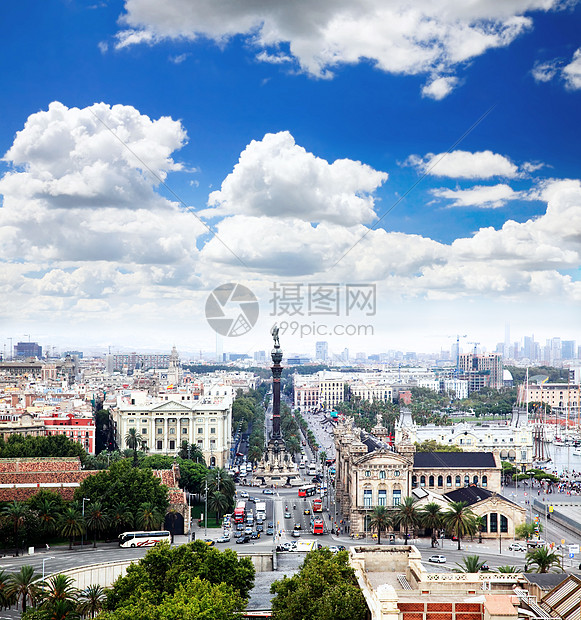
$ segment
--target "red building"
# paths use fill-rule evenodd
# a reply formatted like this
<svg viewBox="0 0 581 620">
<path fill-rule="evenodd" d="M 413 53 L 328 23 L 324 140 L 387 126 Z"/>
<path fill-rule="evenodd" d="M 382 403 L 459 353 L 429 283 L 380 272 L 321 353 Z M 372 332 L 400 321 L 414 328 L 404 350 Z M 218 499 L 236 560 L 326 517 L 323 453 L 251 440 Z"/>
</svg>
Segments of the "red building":
<svg viewBox="0 0 581 620">
<path fill-rule="evenodd" d="M 50 417 L 42 418 L 45 423 L 45 435 L 64 435 L 72 441 L 80 443 L 90 455 L 95 455 L 95 423 L 92 416 L 82 417 L 78 417 L 71 413 L 63 415 L 54 414 Z"/>
</svg>

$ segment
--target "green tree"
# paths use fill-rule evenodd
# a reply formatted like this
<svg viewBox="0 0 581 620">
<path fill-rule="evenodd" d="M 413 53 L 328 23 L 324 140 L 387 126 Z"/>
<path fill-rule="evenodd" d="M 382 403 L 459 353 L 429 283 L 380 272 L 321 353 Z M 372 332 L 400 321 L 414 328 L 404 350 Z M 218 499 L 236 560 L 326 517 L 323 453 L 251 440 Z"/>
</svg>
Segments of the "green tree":
<svg viewBox="0 0 581 620">
<path fill-rule="evenodd" d="M 164 516 L 152 502 L 143 502 L 140 506 L 136 515 L 136 523 L 141 529 L 149 531 L 159 529 L 163 521 Z"/>
<path fill-rule="evenodd" d="M 97 536 L 107 530 L 110 521 L 109 516 L 106 511 L 105 511 L 101 502 L 98 501 L 93 504 L 90 504 L 86 513 L 86 524 L 88 529 L 93 532 L 94 542 L 94 549 L 97 545 Z"/>
<path fill-rule="evenodd" d="M 261 460 L 264 452 L 258 445 L 254 445 L 249 448 L 248 455 L 248 460 L 251 462 L 256 462 Z"/>
<path fill-rule="evenodd" d="M 516 566 L 504 565 L 496 568 L 497 573 L 518 573 L 523 572 L 521 571 L 523 570 Z"/>
<path fill-rule="evenodd" d="M 138 449 L 142 446 L 143 437 L 138 432 L 136 428 L 130 428 L 127 433 L 125 437 L 125 443 L 127 448 L 133 451 L 133 465 L 136 467 L 138 463 Z"/>
<path fill-rule="evenodd" d="M 381 545 L 381 532 L 386 532 L 392 524 L 393 520 L 390 512 L 386 506 L 378 506 L 373 509 L 371 515 L 370 526 L 371 530 L 376 530 L 378 537 L 378 545 Z"/>
<path fill-rule="evenodd" d="M 83 616 L 93 618 L 100 612 L 103 607 L 103 604 L 105 600 L 105 590 L 99 585 L 93 584 L 84 589 L 81 594 L 81 599 L 79 605 L 79 611 Z"/>
<path fill-rule="evenodd" d="M 72 578 L 61 574 L 58 574 L 51 577 L 47 582 L 43 584 L 36 597 L 41 601 L 39 608 L 43 613 L 46 618 L 62 620 L 72 620 L 80 617 L 77 607 L 78 590 L 74 587 Z"/>
<path fill-rule="evenodd" d="M 155 620 L 165 619 L 186 620 L 200 620 L 205 618 L 215 620 L 237 620 L 240 616 L 240 612 L 244 609 L 245 601 L 235 589 L 225 583 L 215 584 L 209 582 L 198 577 L 194 577 L 179 585 L 174 592 L 166 594 L 159 602 L 152 599 L 147 591 L 140 596 L 133 596 L 124 604 L 114 611 L 104 612 L 99 615 L 100 620 Z"/>
<path fill-rule="evenodd" d="M 332 620 L 364 620 L 367 613 L 367 607 L 363 596 L 355 578 L 354 571 L 348 564 L 348 552 L 340 552 L 334 555 L 325 548 L 308 554 L 298 573 L 274 582 L 271 587 L 271 592 L 275 595 L 272 601 L 273 619 L 278 620 L 297 620 L 301 619 Z"/>
<path fill-rule="evenodd" d="M 112 529 L 126 524 L 131 525 L 127 516 L 128 511 L 133 515 L 137 514 L 142 503 L 151 502 L 161 514 L 165 514 L 169 502 L 167 487 L 161 484 L 160 479 L 152 474 L 151 470 L 132 467 L 131 462 L 125 459 L 112 464 L 110 468 L 99 472 L 85 479 L 75 493 L 75 498 L 78 502 L 84 497 L 89 498 L 92 504 L 98 501 L 102 503 L 104 511 L 112 517 Z"/>
<path fill-rule="evenodd" d="M 41 525 L 41 529 L 44 534 L 53 533 L 56 529 L 56 525 L 60 514 L 64 508 L 64 503 L 61 497 L 57 494 L 42 489 L 39 493 L 27 500 L 27 504 L 29 508 L 36 516 Z"/>
<path fill-rule="evenodd" d="M 291 454 L 293 458 L 296 454 L 300 453 L 301 445 L 298 439 L 295 435 L 291 435 L 285 442 L 287 451 Z"/>
<path fill-rule="evenodd" d="M 562 571 L 561 561 L 558 555 L 545 547 L 540 547 L 530 550 L 526 553 L 525 562 L 526 560 L 525 571 L 529 571 L 531 567 L 536 566 L 536 573 L 547 573 L 553 570 L 557 572 Z"/>
<path fill-rule="evenodd" d="M 200 449 L 196 444 L 189 443 L 187 440 L 183 440 L 181 443 L 180 449 L 178 453 L 179 458 L 183 460 L 188 460 L 205 465 L 205 459 L 203 453 Z"/>
<path fill-rule="evenodd" d="M 458 550 L 460 550 L 462 537 L 476 530 L 475 520 L 475 516 L 473 512 L 466 502 L 458 501 L 460 502 L 450 502 L 448 508 L 443 514 L 443 522 L 446 528 L 457 536 L 458 540 Z"/>
<path fill-rule="evenodd" d="M 73 441 L 63 435 L 33 436 L 25 436 L 18 434 L 14 434 L 10 436 L 6 442 L 0 442 L 0 458 L 23 458 L 46 457 L 80 457 L 82 464 L 88 456 L 81 444 Z"/>
<path fill-rule="evenodd" d="M 434 547 L 438 536 L 438 532 L 442 527 L 442 511 L 440 505 L 435 502 L 429 502 L 422 507 L 418 512 L 419 522 L 425 528 L 431 529 L 431 546 Z"/>
<path fill-rule="evenodd" d="M 8 596 L 18 602 L 22 602 L 22 611 L 24 615 L 28 604 L 34 605 L 39 591 L 39 576 L 35 575 L 34 568 L 29 565 L 24 565 L 18 572 L 11 575 L 8 580 L 8 584 L 6 590 Z"/>
<path fill-rule="evenodd" d="M 14 601 L 14 597 L 9 594 L 10 579 L 10 575 L 2 569 L 0 569 L 0 609 L 4 609 L 10 607 Z"/>
<path fill-rule="evenodd" d="M 227 496 L 223 493 L 219 491 L 216 491 L 208 495 L 208 509 L 214 511 L 216 514 L 216 523 L 218 523 L 222 515 L 226 513 L 230 505 L 230 502 Z"/>
<path fill-rule="evenodd" d="M 468 573 L 476 573 L 480 571 L 485 562 L 480 560 L 479 555 L 472 555 L 464 557 L 462 564 L 456 563 L 457 568 L 453 568 L 453 572 Z"/>
<path fill-rule="evenodd" d="M 440 444 L 435 441 L 437 440 L 426 440 L 420 443 L 415 443 L 416 448 L 416 452 L 463 452 L 462 448 L 458 446 L 454 445 Z"/>
<path fill-rule="evenodd" d="M 23 502 L 13 501 L 2 508 L 1 514 L 3 520 L 11 524 L 13 533 L 16 557 L 19 553 L 20 541 L 20 531 L 24 528 L 26 521 L 30 516 L 30 511 L 27 505 Z"/>
<path fill-rule="evenodd" d="M 404 528 L 407 539 L 408 538 L 410 528 L 414 529 L 419 522 L 419 515 L 416 506 L 416 499 L 408 496 L 404 498 L 398 507 L 394 516 L 394 522 L 397 526 Z"/>
<path fill-rule="evenodd" d="M 536 533 L 535 528 L 535 524 L 531 523 L 523 523 L 516 526 L 515 530 L 515 534 L 516 538 L 528 540 L 534 537 Z M 539 533 L 543 532 L 542 524 L 539 523 L 538 526 Z"/>
<path fill-rule="evenodd" d="M 85 533 L 86 529 L 85 525 L 85 521 L 80 510 L 75 505 L 70 505 L 63 512 L 59 519 L 58 528 L 61 534 L 69 539 L 69 550 L 72 549 L 74 538 Z"/>
<path fill-rule="evenodd" d="M 133 527 L 135 520 L 134 514 L 126 503 L 119 503 L 109 515 L 109 524 L 116 534 L 120 533 L 127 527 Z"/>
</svg>

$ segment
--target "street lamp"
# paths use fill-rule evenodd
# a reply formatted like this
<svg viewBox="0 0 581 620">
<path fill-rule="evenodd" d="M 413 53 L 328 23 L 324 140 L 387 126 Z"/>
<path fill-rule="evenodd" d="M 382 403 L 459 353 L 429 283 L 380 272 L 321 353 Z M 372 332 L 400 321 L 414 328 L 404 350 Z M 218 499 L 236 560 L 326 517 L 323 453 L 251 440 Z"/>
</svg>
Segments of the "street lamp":
<svg viewBox="0 0 581 620">
<path fill-rule="evenodd" d="M 50 557 L 43 558 L 42 563 L 42 578 L 43 582 L 45 578 L 45 563 L 46 561 L 51 559 L 55 559 L 54 556 L 50 556 Z"/>
<path fill-rule="evenodd" d="M 208 486 L 207 479 L 206 477 L 205 484 L 205 512 L 204 516 L 205 534 L 205 538 L 207 538 L 207 531 L 208 511 L 208 502 L 207 504 L 208 496 Z"/>
<path fill-rule="evenodd" d="M 83 524 L 83 528 L 84 528 L 84 524 L 85 506 L 85 501 L 90 502 L 90 498 L 87 498 L 83 497 L 82 500 L 82 510 Z M 81 550 L 83 549 L 84 539 L 84 529 L 83 530 L 82 528 L 81 541 Z"/>
</svg>

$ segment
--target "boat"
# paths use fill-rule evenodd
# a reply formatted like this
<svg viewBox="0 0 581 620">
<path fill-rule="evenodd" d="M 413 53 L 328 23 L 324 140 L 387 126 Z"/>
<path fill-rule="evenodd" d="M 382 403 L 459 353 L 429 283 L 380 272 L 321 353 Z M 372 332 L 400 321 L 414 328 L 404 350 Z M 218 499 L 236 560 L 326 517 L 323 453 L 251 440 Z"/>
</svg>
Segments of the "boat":
<svg viewBox="0 0 581 620">
<path fill-rule="evenodd" d="M 581 447 L 575 447 L 573 450 L 572 454 L 577 456 L 581 456 Z"/>
</svg>

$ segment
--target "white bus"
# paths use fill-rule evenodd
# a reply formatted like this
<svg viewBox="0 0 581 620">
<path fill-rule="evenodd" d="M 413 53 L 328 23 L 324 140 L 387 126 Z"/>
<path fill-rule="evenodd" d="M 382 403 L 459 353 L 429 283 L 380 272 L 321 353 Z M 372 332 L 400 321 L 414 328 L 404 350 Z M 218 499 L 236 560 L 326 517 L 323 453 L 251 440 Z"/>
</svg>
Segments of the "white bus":
<svg viewBox="0 0 581 620">
<path fill-rule="evenodd" d="M 309 467 L 308 472 L 310 476 L 313 476 L 317 474 L 317 468 L 316 464 L 310 464 Z"/>
<path fill-rule="evenodd" d="M 171 535 L 169 531 L 128 531 L 119 535 L 119 547 L 143 547 L 154 546 L 160 542 L 165 541 L 171 542 Z"/>
</svg>

